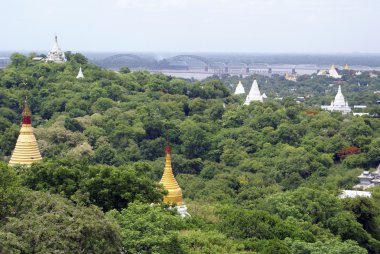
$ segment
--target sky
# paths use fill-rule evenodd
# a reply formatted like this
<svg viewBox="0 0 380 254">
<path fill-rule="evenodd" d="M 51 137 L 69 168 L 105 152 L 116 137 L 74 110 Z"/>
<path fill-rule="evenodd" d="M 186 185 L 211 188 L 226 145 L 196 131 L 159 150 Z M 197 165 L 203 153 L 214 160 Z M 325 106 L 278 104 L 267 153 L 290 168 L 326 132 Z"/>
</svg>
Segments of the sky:
<svg viewBox="0 0 380 254">
<path fill-rule="evenodd" d="M 54 35 L 57 34 L 61 48 L 65 51 L 70 50 L 74 52 L 209 52 L 230 53 L 380 53 L 380 0 L 0 0 L 0 51 L 49 51 L 53 43 Z"/>
</svg>

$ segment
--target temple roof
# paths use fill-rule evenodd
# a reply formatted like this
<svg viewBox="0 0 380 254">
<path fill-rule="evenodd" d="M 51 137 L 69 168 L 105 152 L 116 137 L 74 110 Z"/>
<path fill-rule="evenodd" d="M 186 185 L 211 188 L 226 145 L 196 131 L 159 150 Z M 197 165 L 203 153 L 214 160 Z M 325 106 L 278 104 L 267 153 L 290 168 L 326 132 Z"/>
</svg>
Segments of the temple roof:
<svg viewBox="0 0 380 254">
<path fill-rule="evenodd" d="M 239 82 L 237 86 L 236 87 L 234 94 L 236 95 L 241 94 L 245 94 L 245 90 L 240 80 L 239 81 Z"/>
<path fill-rule="evenodd" d="M 254 78 L 254 80 L 248 95 L 247 96 L 244 104 L 247 105 L 248 105 L 253 101 L 263 101 L 263 99 L 260 92 L 256 78 Z"/>
<path fill-rule="evenodd" d="M 341 90 L 341 86 L 339 84 L 338 91 L 333 102 L 333 105 L 338 106 L 345 106 L 346 104 L 346 102 Z"/>
<path fill-rule="evenodd" d="M 329 76 L 335 78 L 341 78 L 341 75 L 339 75 L 336 69 L 334 64 L 332 64 L 332 66 L 330 68 L 329 72 Z"/>
</svg>

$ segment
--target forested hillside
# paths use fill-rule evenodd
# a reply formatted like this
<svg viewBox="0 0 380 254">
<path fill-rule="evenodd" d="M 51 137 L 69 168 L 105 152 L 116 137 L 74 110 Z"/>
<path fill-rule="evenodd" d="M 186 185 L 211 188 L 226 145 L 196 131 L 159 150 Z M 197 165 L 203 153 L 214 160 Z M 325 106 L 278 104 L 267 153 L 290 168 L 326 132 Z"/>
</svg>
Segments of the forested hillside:
<svg viewBox="0 0 380 254">
<path fill-rule="evenodd" d="M 0 167 L 0 253 L 239 253 L 353 254 L 380 253 L 380 188 L 372 188 L 372 198 L 338 199 L 338 193 L 356 184 L 356 178 L 364 169 L 373 170 L 380 162 L 380 119 L 375 117 L 356 117 L 321 111 L 318 106 L 321 102 L 330 103 L 337 88 L 329 86 L 331 80 L 325 76 L 293 83 L 277 77 L 270 78 L 258 77 L 260 89 L 272 98 L 243 107 L 244 97 L 233 95 L 230 83 L 237 83 L 238 78 L 210 79 L 201 82 L 184 80 L 146 72 L 129 72 L 128 68 L 122 68 L 119 73 L 103 69 L 89 63 L 82 54 L 67 54 L 68 62 L 63 64 L 35 62 L 29 57 L 13 53 L 11 65 L 0 72 L 0 155 L 3 162 Z M 29 167 L 8 168 L 7 164 L 19 134 L 22 107 L 26 96 L 33 115 L 32 122 L 44 161 Z M 158 183 L 164 168 L 165 141 L 167 137 L 171 144 L 173 169 L 184 194 L 190 217 L 183 219 L 174 211 L 161 202 L 165 191 Z M 378 97 L 372 92 L 380 89 L 380 78 L 370 78 L 368 72 L 358 77 L 345 73 L 343 91 L 349 102 L 367 104 L 372 115 L 379 114 Z M 311 98 L 303 104 L 295 102 L 294 97 L 307 95 Z M 85 79 L 75 79 L 81 65 Z M 356 82 L 369 83 L 368 87 L 359 87 Z M 251 84 L 251 77 L 244 80 L 245 85 Z M 274 100 L 279 95 L 284 100 Z M 325 90 L 332 91 L 326 97 Z"/>
</svg>

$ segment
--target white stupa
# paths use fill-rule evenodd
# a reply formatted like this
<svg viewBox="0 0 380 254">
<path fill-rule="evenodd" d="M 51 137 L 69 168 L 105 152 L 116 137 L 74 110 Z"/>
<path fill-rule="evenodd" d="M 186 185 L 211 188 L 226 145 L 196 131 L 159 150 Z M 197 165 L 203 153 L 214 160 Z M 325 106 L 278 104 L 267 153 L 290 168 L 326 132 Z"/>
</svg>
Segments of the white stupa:
<svg viewBox="0 0 380 254">
<path fill-rule="evenodd" d="M 237 95 L 241 94 L 245 94 L 245 90 L 240 80 L 239 81 L 239 82 L 237 86 L 236 87 L 234 94 Z"/>
<path fill-rule="evenodd" d="M 253 101 L 258 101 L 263 102 L 263 98 L 260 92 L 257 81 L 255 78 L 254 80 L 248 95 L 247 96 L 244 105 L 248 105 Z"/>
<path fill-rule="evenodd" d="M 329 73 L 329 77 L 331 77 L 337 79 L 342 77 L 343 76 L 339 75 L 336 69 L 334 63 L 330 68 Z"/>
<path fill-rule="evenodd" d="M 81 67 L 81 65 L 78 73 L 78 74 L 76 78 L 79 79 L 83 79 L 84 77 Z"/>
<path fill-rule="evenodd" d="M 51 51 L 48 54 L 46 60 L 46 62 L 50 62 L 48 61 L 59 63 L 63 63 L 67 61 L 64 53 L 61 49 L 58 44 L 57 36 L 55 36 L 55 40 Z"/>
<path fill-rule="evenodd" d="M 350 113 L 351 112 L 351 108 L 348 106 L 348 102 L 345 99 L 343 95 L 341 90 L 341 86 L 339 85 L 337 94 L 336 94 L 335 98 L 331 103 L 330 105 L 325 105 L 320 107 L 323 109 L 328 110 L 333 112 L 334 111 L 341 112 L 344 114 Z"/>
</svg>

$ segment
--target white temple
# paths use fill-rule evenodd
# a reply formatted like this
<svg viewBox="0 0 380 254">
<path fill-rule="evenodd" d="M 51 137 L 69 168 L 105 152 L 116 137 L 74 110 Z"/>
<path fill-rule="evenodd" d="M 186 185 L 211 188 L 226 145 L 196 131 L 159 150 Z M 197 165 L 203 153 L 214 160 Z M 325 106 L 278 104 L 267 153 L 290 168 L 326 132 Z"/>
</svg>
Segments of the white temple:
<svg viewBox="0 0 380 254">
<path fill-rule="evenodd" d="M 254 80 L 248 95 L 247 96 L 244 105 L 248 105 L 253 101 L 258 101 L 263 102 L 263 98 L 260 92 L 257 81 L 255 78 Z"/>
<path fill-rule="evenodd" d="M 48 54 L 46 60 L 46 62 L 50 62 L 63 63 L 67 61 L 64 53 L 61 49 L 58 44 L 57 37 L 58 36 L 55 36 L 55 40 L 51 51 Z"/>
<path fill-rule="evenodd" d="M 330 68 L 329 73 L 329 77 L 331 77 L 337 79 L 342 77 L 343 76 L 339 75 L 334 65 L 334 63 Z"/>
<path fill-rule="evenodd" d="M 84 77 L 81 67 L 81 65 L 78 73 L 78 74 L 76 78 L 79 79 L 83 79 Z"/>
<path fill-rule="evenodd" d="M 245 90 L 240 80 L 239 81 L 239 82 L 237 86 L 236 87 L 234 94 L 237 95 L 241 94 L 245 94 Z"/>
<path fill-rule="evenodd" d="M 358 176 L 358 180 L 361 182 L 353 187 L 355 189 L 363 189 L 363 190 L 376 186 L 380 186 L 380 163 L 377 168 L 374 172 L 367 171 L 363 171 L 363 173 L 362 174 Z"/>
<path fill-rule="evenodd" d="M 333 111 L 343 112 L 341 113 L 345 114 L 349 113 L 351 112 L 351 108 L 348 106 L 348 102 L 345 99 L 343 95 L 341 90 L 341 86 L 339 85 L 337 94 L 336 94 L 335 98 L 331 103 L 330 105 L 322 105 L 321 108 L 327 110 L 334 112 Z"/>
</svg>

